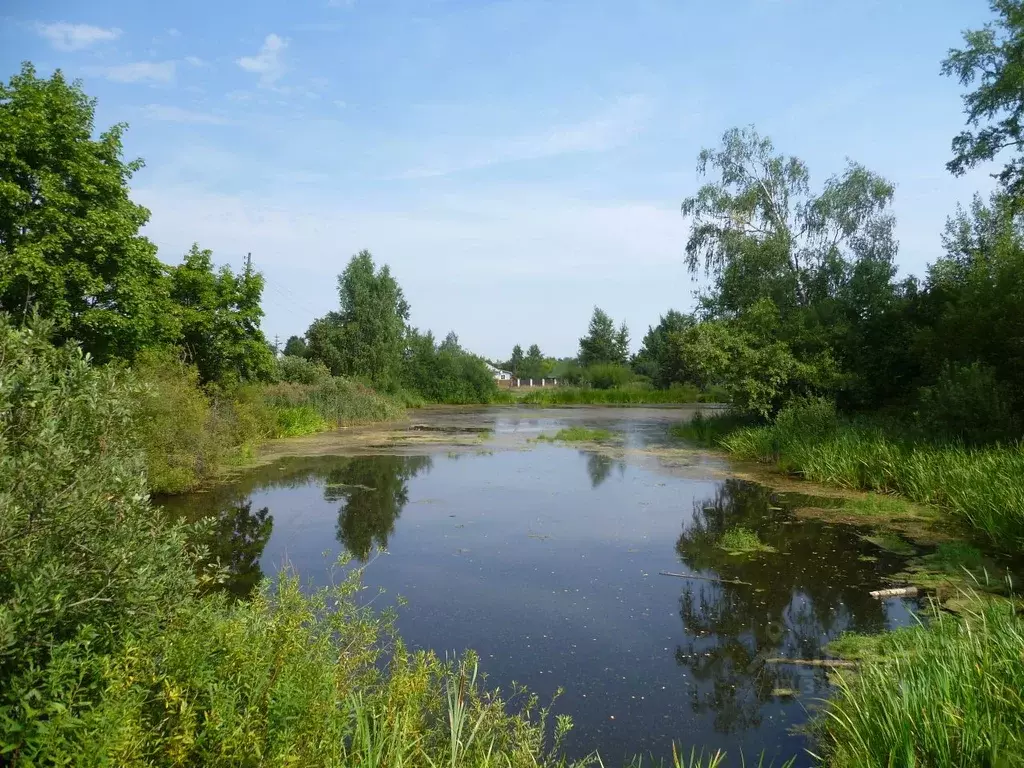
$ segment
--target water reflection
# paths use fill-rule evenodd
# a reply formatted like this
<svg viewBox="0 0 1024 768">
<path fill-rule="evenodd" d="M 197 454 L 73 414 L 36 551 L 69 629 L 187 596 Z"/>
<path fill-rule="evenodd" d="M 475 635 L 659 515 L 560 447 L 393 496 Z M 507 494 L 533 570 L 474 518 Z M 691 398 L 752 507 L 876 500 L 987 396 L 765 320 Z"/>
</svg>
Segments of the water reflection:
<svg viewBox="0 0 1024 768">
<path fill-rule="evenodd" d="M 249 500 L 242 502 L 234 502 L 218 512 L 207 543 L 211 556 L 228 570 L 227 588 L 238 597 L 246 597 L 264 577 L 259 562 L 272 531 L 273 519 L 267 507 L 252 512 L 253 502 Z"/>
<path fill-rule="evenodd" d="M 617 468 L 621 477 L 625 471 L 625 461 L 617 460 L 602 454 L 586 451 L 580 451 L 580 454 L 586 458 L 587 472 L 593 489 L 597 489 L 610 475 Z"/>
<path fill-rule="evenodd" d="M 366 561 L 374 545 L 382 549 L 387 549 L 389 536 L 394 532 L 395 523 L 408 501 L 408 480 L 424 470 L 430 470 L 432 459 L 426 456 L 377 456 L 354 458 L 328 471 L 324 491 L 324 499 L 331 502 L 341 501 L 337 525 L 337 539 L 352 555 L 362 561 Z"/>
<path fill-rule="evenodd" d="M 851 546 L 850 530 L 811 521 L 795 524 L 792 515 L 769 489 L 739 480 L 726 480 L 712 498 L 695 501 L 692 519 L 684 528 L 675 546 L 683 562 L 693 571 L 712 571 L 720 578 L 746 584 L 689 582 L 678 599 L 685 639 L 675 650 L 676 662 L 704 684 L 691 689 L 691 706 L 694 712 L 713 712 L 716 731 L 727 733 L 761 726 L 765 703 L 778 695 L 825 695 L 826 671 L 765 662 L 772 658 L 821 659 L 824 645 L 842 631 L 877 632 L 887 627 L 886 604 L 870 597 L 867 590 L 877 580 L 861 546 Z M 730 554 L 719 545 L 723 533 L 736 526 L 750 530 L 775 551 L 743 555 Z M 887 564 L 878 562 L 878 569 L 889 570 Z"/>
</svg>

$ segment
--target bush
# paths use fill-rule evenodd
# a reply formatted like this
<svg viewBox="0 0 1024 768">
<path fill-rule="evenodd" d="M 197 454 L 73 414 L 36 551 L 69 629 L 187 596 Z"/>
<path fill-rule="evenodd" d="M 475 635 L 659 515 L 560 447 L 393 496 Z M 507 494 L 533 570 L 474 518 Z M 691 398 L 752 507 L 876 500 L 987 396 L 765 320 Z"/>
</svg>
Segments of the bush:
<svg viewBox="0 0 1024 768">
<path fill-rule="evenodd" d="M 317 414 L 327 424 L 337 426 L 393 420 L 402 417 L 405 409 L 395 400 L 379 393 L 367 386 L 349 379 L 338 377 L 332 377 L 317 385 L 288 384 L 284 383 L 267 386 L 263 392 L 263 396 L 268 404 L 276 411 L 299 407 L 307 407 Z"/>
<path fill-rule="evenodd" d="M 159 492 L 178 492 L 190 489 L 213 472 L 224 462 L 228 448 L 222 434 L 215 430 L 212 403 L 200 386 L 197 368 L 184 363 L 174 350 L 147 350 L 138 357 L 133 371 L 139 386 L 132 393 L 138 418 L 139 432 L 151 490 Z"/>
<path fill-rule="evenodd" d="M 993 369 L 976 363 L 969 366 L 954 366 L 947 364 L 934 385 L 921 388 L 918 393 L 916 412 L 917 423 L 924 432 L 932 438 L 961 440 L 970 444 L 979 444 L 1015 438 L 1021 433 L 1013 412 L 1009 390 L 997 379 Z"/>
<path fill-rule="evenodd" d="M 633 380 L 633 374 L 626 366 L 608 363 L 610 364 L 595 364 L 584 370 L 584 380 L 589 382 L 594 388 L 603 390 L 624 385 Z"/>
<path fill-rule="evenodd" d="M 192 560 L 187 556 L 183 528 L 161 526 L 147 499 L 145 468 L 134 419 L 137 390 L 122 370 L 93 368 L 76 347 L 55 349 L 45 340 L 46 328 L 17 332 L 0 316 L 0 754 L 7 760 L 33 762 L 34 756 L 59 740 L 62 728 L 75 728 L 78 709 L 105 695 L 104 659 L 119 649 L 125 637 L 158 631 L 160 620 L 170 618 L 181 594 L 192 590 L 195 580 Z"/>
<path fill-rule="evenodd" d="M 303 357 L 285 355 L 276 361 L 276 377 L 279 382 L 294 383 L 310 385 L 324 383 L 330 376 L 330 372 L 322 362 L 309 360 Z"/>
</svg>

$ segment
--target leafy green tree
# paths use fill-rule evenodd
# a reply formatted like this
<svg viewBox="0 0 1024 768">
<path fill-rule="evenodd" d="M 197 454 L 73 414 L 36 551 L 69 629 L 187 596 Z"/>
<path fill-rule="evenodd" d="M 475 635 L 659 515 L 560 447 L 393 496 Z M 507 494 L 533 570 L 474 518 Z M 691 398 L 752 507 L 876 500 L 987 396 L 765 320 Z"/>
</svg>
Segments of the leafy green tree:
<svg viewBox="0 0 1024 768">
<path fill-rule="evenodd" d="M 307 344 L 304 338 L 296 335 L 288 337 L 283 352 L 284 356 L 302 357 L 306 357 L 307 353 Z"/>
<path fill-rule="evenodd" d="M 516 344 L 513 349 L 512 354 L 507 364 L 509 371 L 515 375 L 519 375 L 523 365 L 524 357 L 523 351 L 520 345 Z"/>
<path fill-rule="evenodd" d="M 406 325 L 409 315 L 409 308 L 402 291 L 386 264 L 376 269 L 371 252 L 364 250 L 353 256 L 345 270 L 338 278 L 340 310 L 314 321 L 306 335 L 310 356 L 323 362 L 336 375 L 364 377 L 377 386 L 388 388 L 398 382 L 405 346 Z"/>
<path fill-rule="evenodd" d="M 6 84 L 0 83 L 0 309 L 21 323 L 35 312 L 54 321 L 54 341 L 76 340 L 98 360 L 131 359 L 141 348 L 169 341 L 175 334 L 173 313 L 168 308 L 166 270 L 157 257 L 155 246 L 138 232 L 149 218 L 149 211 L 129 199 L 129 178 L 142 167 L 142 160 L 124 161 L 122 139 L 126 126 L 120 123 L 93 138 L 95 103 L 86 96 L 78 83 L 69 84 L 59 70 L 48 79 L 38 78 L 33 67 L 28 63 Z"/>
<path fill-rule="evenodd" d="M 175 304 L 181 330 L 179 344 L 184 349 L 187 361 L 196 366 L 204 383 L 230 384 L 241 381 L 267 380 L 272 377 L 274 364 L 273 354 L 260 328 L 263 313 L 260 302 L 265 280 L 248 264 L 241 274 L 236 275 L 226 266 L 214 271 L 211 251 L 201 249 L 194 244 L 181 264 L 171 271 L 171 297 Z"/>
<path fill-rule="evenodd" d="M 676 382 L 688 382 L 684 360 L 680 359 L 670 344 L 670 337 L 674 334 L 680 334 L 693 326 L 696 322 L 692 315 L 687 315 L 674 310 L 670 310 L 661 317 L 657 326 L 649 328 L 643 339 L 641 348 L 633 360 L 634 370 L 641 375 L 648 377 L 657 388 L 666 388 Z"/>
<path fill-rule="evenodd" d="M 579 364 L 584 367 L 602 363 L 626 364 L 628 356 L 628 330 L 624 322 L 617 331 L 611 317 L 600 308 L 595 307 L 586 335 L 579 340 Z"/>
<path fill-rule="evenodd" d="M 548 375 L 550 369 L 548 363 L 541 350 L 537 344 L 533 344 L 528 349 L 521 368 L 520 375 L 526 378 L 543 378 Z"/>
<path fill-rule="evenodd" d="M 962 96 L 969 129 L 961 132 L 952 141 L 953 158 L 947 165 L 947 169 L 956 176 L 981 163 L 993 160 L 1007 149 L 1018 154 L 1006 163 L 1000 173 L 996 175 L 1007 192 L 1018 202 L 1024 195 L 1024 159 L 1019 154 L 1024 147 L 1024 4 L 1021 0 L 991 0 L 991 8 L 997 19 L 980 29 L 965 31 L 963 48 L 950 50 L 942 66 L 942 74 L 955 77 L 964 87 L 975 86 L 973 90 Z"/>
<path fill-rule="evenodd" d="M 827 180 L 819 193 L 811 192 L 809 171 L 799 159 L 776 154 L 772 143 L 751 128 L 727 130 L 720 149 L 702 151 L 697 170 L 718 176 L 681 204 L 683 213 L 693 220 L 687 247 L 687 262 L 692 273 L 703 269 L 714 278 L 714 286 L 701 300 L 702 315 L 730 325 L 730 337 L 743 343 L 733 350 L 756 350 L 769 355 L 779 374 L 769 377 L 779 391 L 759 393 L 735 380 L 735 389 L 747 391 L 756 411 L 798 393 L 833 392 L 856 384 L 856 377 L 841 361 L 864 359 L 867 339 L 861 332 L 865 319 L 885 313 L 896 298 L 894 220 L 889 210 L 893 189 L 887 181 L 852 162 L 843 173 Z M 758 322 L 744 322 L 747 316 L 758 318 Z"/>
<path fill-rule="evenodd" d="M 418 393 L 428 401 L 453 404 L 485 403 L 490 401 L 496 389 L 494 378 L 483 359 L 461 348 L 455 333 L 449 333 L 441 344 L 436 344 L 432 333 L 421 334 L 416 328 L 408 331 L 408 344 L 402 371 L 402 382 L 405 387 Z"/>
</svg>

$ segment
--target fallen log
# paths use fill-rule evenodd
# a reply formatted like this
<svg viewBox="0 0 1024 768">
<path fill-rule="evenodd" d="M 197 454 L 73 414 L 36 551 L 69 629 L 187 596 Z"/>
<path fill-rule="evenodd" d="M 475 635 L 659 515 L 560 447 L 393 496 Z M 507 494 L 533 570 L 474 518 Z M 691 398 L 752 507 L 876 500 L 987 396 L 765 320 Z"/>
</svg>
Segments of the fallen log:
<svg viewBox="0 0 1024 768">
<path fill-rule="evenodd" d="M 855 662 L 846 660 L 830 659 L 802 659 L 780 658 L 769 658 L 764 660 L 765 664 L 795 665 L 800 666 L 822 667 L 835 668 L 853 668 L 857 666 Z"/>
<path fill-rule="evenodd" d="M 911 597 L 919 595 L 919 588 L 912 586 L 908 587 L 894 588 L 871 591 L 870 596 L 879 599 L 894 597 Z"/>
<path fill-rule="evenodd" d="M 736 579 L 732 580 L 691 574 L 678 573 L 666 571 L 660 571 L 659 574 L 669 576 L 687 579 L 694 579 L 712 582 L 753 586 L 752 583 L 743 581 Z"/>
</svg>

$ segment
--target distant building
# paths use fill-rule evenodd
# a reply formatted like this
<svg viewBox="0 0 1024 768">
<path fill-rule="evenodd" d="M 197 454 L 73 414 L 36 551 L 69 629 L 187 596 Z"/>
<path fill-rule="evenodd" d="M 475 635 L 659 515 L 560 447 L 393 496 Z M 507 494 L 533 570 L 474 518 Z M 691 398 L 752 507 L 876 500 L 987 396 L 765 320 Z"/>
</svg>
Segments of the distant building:
<svg viewBox="0 0 1024 768">
<path fill-rule="evenodd" d="M 487 366 L 491 372 L 493 377 L 496 381 L 511 381 L 514 375 L 510 372 L 502 370 L 488 363 Z"/>
</svg>

